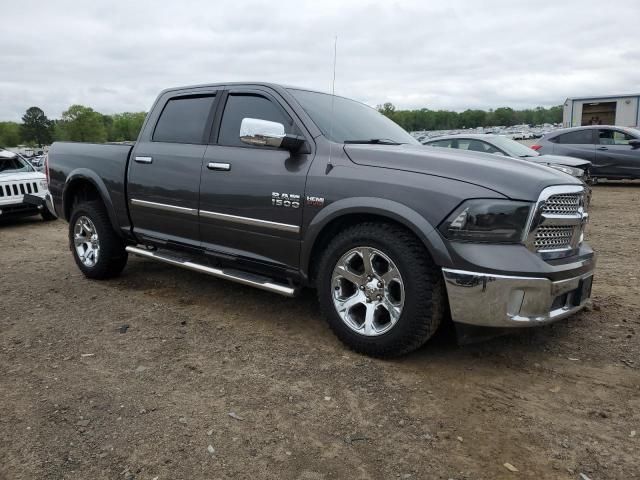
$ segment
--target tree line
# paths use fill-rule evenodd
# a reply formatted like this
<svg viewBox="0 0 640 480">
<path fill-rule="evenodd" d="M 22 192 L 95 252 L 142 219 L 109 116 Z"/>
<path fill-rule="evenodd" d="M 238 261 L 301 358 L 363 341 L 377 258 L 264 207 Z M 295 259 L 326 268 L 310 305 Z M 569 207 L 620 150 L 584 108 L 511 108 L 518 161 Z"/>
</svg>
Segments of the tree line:
<svg viewBox="0 0 640 480">
<path fill-rule="evenodd" d="M 84 105 L 71 105 L 62 115 L 60 119 L 50 120 L 40 108 L 35 106 L 28 108 L 22 118 L 22 123 L 12 122 L 0 122 L 0 146 L 13 147 L 22 144 L 41 147 L 57 140 L 91 142 L 107 142 L 132 141 L 136 139 L 146 116 L 146 112 L 127 112 L 110 115 L 104 115 Z M 562 121 L 562 105 L 548 108 L 538 107 L 534 109 L 517 110 L 507 107 L 503 107 L 488 111 L 468 109 L 462 112 L 442 110 L 435 111 L 426 108 L 415 110 L 397 110 L 392 103 L 386 103 L 377 107 L 379 111 L 409 131 L 426 130 L 441 130 L 497 126 L 509 126 L 521 124 L 539 125 L 545 123 L 558 123 Z"/>
<path fill-rule="evenodd" d="M 14 147 L 20 145 L 26 145 L 34 147 L 42 147 L 56 141 L 107 142 L 115 142 L 136 140 L 147 112 L 127 112 L 110 115 L 105 115 L 83 105 L 71 105 L 62 115 L 60 119 L 52 120 L 47 117 L 42 109 L 36 106 L 28 108 L 22 118 L 22 123 L 14 122 L 0 122 L 0 147 Z"/>
<path fill-rule="evenodd" d="M 547 123 L 561 123 L 563 110 L 561 105 L 548 108 L 540 107 L 533 109 L 515 110 L 508 107 L 501 107 L 494 110 L 477 110 L 468 109 L 462 112 L 442 110 L 435 111 L 426 108 L 414 110 L 399 110 L 391 103 L 386 103 L 377 107 L 378 111 L 388 117 L 408 131 L 431 130 L 446 130 L 468 128 L 499 126 L 510 126 L 523 124 L 536 125 Z"/>
</svg>

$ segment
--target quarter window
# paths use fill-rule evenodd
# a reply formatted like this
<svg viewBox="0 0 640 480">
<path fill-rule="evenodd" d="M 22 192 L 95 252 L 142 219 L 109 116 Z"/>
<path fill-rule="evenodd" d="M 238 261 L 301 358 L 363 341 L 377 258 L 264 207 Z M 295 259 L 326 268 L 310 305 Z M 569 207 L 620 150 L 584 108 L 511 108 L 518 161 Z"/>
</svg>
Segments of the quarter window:
<svg viewBox="0 0 640 480">
<path fill-rule="evenodd" d="M 240 140 L 240 129 L 241 123 L 244 118 L 251 118 L 271 121 L 283 124 L 285 128 L 285 133 L 292 133 L 292 128 L 293 122 L 278 106 L 268 99 L 262 96 L 249 94 L 231 94 L 228 97 L 222 119 L 218 141 L 219 145 L 232 146 L 252 147 Z"/>
<path fill-rule="evenodd" d="M 203 141 L 204 130 L 216 96 L 200 96 L 198 97 L 184 97 L 171 99 L 164 108 L 157 123 L 153 136 L 153 141 L 160 142 L 201 144 Z"/>
<path fill-rule="evenodd" d="M 589 129 L 581 130 L 574 131 L 559 135 L 556 139 L 556 143 L 563 144 L 593 144 L 593 130 Z"/>
</svg>

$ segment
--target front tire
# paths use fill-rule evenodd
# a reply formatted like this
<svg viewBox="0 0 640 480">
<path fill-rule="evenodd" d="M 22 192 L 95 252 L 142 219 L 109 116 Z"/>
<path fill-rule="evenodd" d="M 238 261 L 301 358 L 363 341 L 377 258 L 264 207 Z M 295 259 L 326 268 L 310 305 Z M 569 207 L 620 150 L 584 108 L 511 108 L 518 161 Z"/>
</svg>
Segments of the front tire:
<svg viewBox="0 0 640 480">
<path fill-rule="evenodd" d="M 331 328 L 341 341 L 355 351 L 375 357 L 392 357 L 405 354 L 422 346 L 435 332 L 441 323 L 445 304 L 443 283 L 440 271 L 432 262 L 423 244 L 410 232 L 399 226 L 383 223 L 361 223 L 339 233 L 326 248 L 320 260 L 317 280 L 318 296 L 322 311 Z"/>
<path fill-rule="evenodd" d="M 106 209 L 100 201 L 88 201 L 79 203 L 74 207 L 69 224 L 69 237 L 70 247 L 76 264 L 86 277 L 93 279 L 106 279 L 114 277 L 120 274 L 126 264 L 128 255 L 125 249 L 125 244 L 114 230 L 109 219 Z"/>
</svg>

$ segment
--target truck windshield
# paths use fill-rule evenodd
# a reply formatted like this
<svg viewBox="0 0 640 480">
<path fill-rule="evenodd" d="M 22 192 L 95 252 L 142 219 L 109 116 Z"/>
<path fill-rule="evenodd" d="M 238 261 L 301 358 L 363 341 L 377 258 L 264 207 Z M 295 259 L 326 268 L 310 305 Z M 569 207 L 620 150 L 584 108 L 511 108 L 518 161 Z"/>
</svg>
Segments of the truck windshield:
<svg viewBox="0 0 640 480">
<path fill-rule="evenodd" d="M 398 125 L 374 109 L 363 104 L 343 97 L 333 96 L 333 107 L 332 103 L 332 95 L 296 89 L 289 89 L 289 91 L 296 99 L 326 137 L 337 143 L 365 143 L 390 145 L 397 144 L 415 144 L 419 146 L 419 142 Z"/>
</svg>

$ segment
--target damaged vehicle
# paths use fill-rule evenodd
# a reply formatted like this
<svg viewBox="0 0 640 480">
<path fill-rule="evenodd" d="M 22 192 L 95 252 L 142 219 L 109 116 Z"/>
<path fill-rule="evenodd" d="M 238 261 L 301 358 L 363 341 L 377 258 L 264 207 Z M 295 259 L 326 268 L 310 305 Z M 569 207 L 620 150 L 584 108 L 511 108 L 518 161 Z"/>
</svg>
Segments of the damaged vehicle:
<svg viewBox="0 0 640 480">
<path fill-rule="evenodd" d="M 44 220 L 48 221 L 56 219 L 50 197 L 45 174 L 38 172 L 26 161 L 19 155 L 8 150 L 0 149 L 0 219 L 21 216 L 41 215 Z"/>
</svg>

